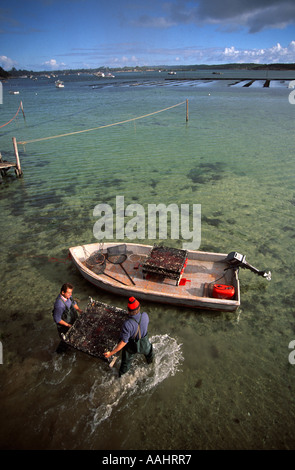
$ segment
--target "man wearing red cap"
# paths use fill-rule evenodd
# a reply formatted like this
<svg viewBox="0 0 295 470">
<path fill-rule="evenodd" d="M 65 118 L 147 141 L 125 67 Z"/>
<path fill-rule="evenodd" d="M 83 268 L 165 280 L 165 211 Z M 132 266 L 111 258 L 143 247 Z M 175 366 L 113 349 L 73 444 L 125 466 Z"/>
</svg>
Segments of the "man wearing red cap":
<svg viewBox="0 0 295 470">
<path fill-rule="evenodd" d="M 153 347 L 149 340 L 148 331 L 149 318 L 146 312 L 140 313 L 140 303 L 134 297 L 130 297 L 128 303 L 129 318 L 124 323 L 121 330 L 120 338 L 121 340 L 113 351 L 109 351 L 103 354 L 107 358 L 122 350 L 122 359 L 119 371 L 119 376 L 125 374 L 130 368 L 133 358 L 136 353 L 140 353 L 145 355 L 146 359 L 149 364 L 153 362 Z"/>
</svg>

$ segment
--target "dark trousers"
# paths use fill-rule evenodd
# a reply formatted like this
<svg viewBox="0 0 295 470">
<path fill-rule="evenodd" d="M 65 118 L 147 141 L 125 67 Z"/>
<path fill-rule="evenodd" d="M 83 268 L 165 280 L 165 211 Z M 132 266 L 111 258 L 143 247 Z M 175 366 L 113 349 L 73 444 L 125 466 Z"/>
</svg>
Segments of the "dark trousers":
<svg viewBox="0 0 295 470">
<path fill-rule="evenodd" d="M 135 354 L 139 353 L 144 355 L 146 359 L 148 364 L 152 363 L 154 355 L 153 349 L 153 345 L 149 342 L 148 334 L 144 337 L 137 341 L 131 340 L 126 345 L 122 350 L 122 358 L 120 367 L 119 372 L 119 376 L 123 375 L 130 369 L 131 365 L 133 359 Z"/>
</svg>

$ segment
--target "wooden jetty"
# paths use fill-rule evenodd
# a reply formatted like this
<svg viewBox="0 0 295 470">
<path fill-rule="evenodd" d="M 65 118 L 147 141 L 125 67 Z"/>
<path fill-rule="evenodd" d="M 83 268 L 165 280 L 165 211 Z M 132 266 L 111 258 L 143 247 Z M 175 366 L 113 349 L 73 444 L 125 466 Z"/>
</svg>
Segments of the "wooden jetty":
<svg viewBox="0 0 295 470">
<path fill-rule="evenodd" d="M 21 168 L 16 139 L 15 137 L 12 138 L 14 149 L 15 156 L 17 161 L 13 162 L 3 161 L 2 156 L 0 151 L 0 178 L 6 175 L 7 173 L 11 168 L 14 169 L 15 173 L 17 177 L 21 177 L 23 173 Z"/>
</svg>

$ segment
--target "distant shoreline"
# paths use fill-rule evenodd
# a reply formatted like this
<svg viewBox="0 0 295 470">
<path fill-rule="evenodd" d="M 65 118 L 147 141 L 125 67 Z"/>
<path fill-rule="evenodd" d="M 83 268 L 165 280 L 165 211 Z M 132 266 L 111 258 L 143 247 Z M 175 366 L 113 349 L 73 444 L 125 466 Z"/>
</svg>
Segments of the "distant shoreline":
<svg viewBox="0 0 295 470">
<path fill-rule="evenodd" d="M 44 71 L 17 70 L 14 68 L 9 71 L 4 71 L 0 66 L 0 79 L 15 78 L 25 75 L 37 77 L 43 74 L 61 74 L 66 75 L 70 74 L 85 73 L 91 74 L 99 72 L 111 72 L 115 73 L 128 72 L 155 72 L 160 71 L 164 73 L 169 71 L 184 72 L 191 72 L 217 70 L 226 70 L 239 71 L 243 70 L 254 71 L 295 71 L 295 63 L 282 63 L 266 64 L 244 63 L 243 64 L 237 63 L 231 64 L 222 64 L 208 65 L 204 64 L 194 65 L 179 65 L 175 66 L 169 65 L 147 66 L 138 66 L 134 67 L 126 66 L 122 68 L 102 67 L 83 69 L 73 69 Z"/>
</svg>

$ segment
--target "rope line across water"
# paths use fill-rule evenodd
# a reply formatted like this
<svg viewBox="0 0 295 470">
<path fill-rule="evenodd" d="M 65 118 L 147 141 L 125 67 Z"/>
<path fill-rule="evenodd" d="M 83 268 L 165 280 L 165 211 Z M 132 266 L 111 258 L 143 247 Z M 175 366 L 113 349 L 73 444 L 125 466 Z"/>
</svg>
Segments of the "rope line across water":
<svg viewBox="0 0 295 470">
<path fill-rule="evenodd" d="M 18 142 L 18 144 L 26 145 L 26 144 L 30 143 L 39 142 L 52 139 L 74 135 L 88 132 L 100 129 L 118 125 L 123 124 L 130 122 L 148 117 L 168 110 L 176 107 L 186 103 L 186 101 L 183 101 L 183 102 L 176 104 L 166 108 L 141 116 L 118 122 L 97 127 L 85 130 L 77 131 L 76 131 L 69 133 L 58 135 L 47 137 L 41 138 L 25 141 Z"/>
<path fill-rule="evenodd" d="M 18 109 L 14 117 L 5 124 L 1 125 L 0 128 L 3 128 L 4 127 L 13 121 L 17 116 L 20 110 L 21 109 L 22 109 L 23 115 L 25 118 L 24 114 L 23 105 L 22 106 L 22 101 L 21 101 Z"/>
</svg>

